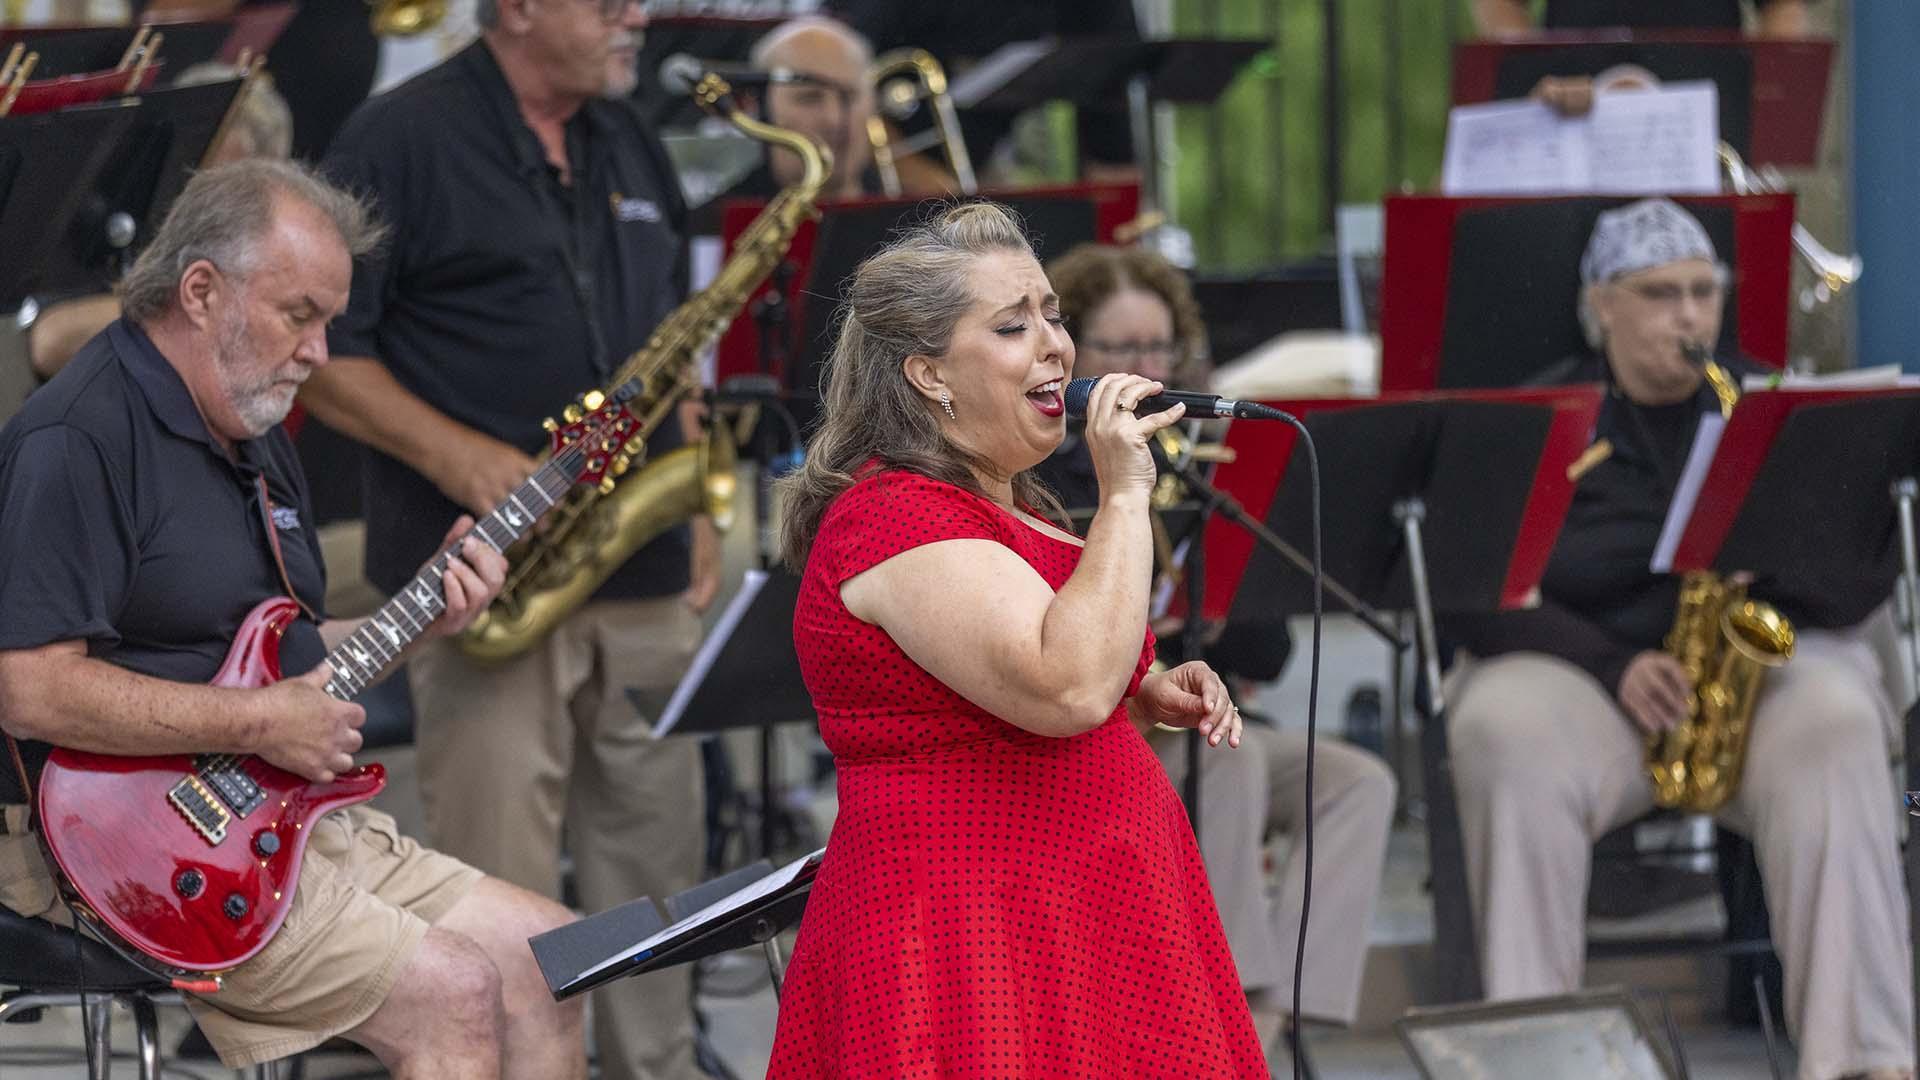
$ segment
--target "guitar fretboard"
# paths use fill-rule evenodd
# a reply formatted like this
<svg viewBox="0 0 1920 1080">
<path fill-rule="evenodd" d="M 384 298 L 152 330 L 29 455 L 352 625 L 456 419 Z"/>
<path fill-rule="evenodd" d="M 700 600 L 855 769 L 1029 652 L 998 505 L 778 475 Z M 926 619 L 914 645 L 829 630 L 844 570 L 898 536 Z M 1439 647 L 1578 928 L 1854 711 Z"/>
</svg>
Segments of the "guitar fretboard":
<svg viewBox="0 0 1920 1080">
<path fill-rule="evenodd" d="M 335 675 L 328 683 L 325 692 L 340 700 L 351 700 L 379 679 L 446 609 L 443 578 L 453 551 L 441 551 L 423 570 L 326 657 Z M 576 480 L 588 451 L 578 441 L 557 453 L 461 538 L 474 537 L 501 553 L 531 530 L 539 518 L 559 502 Z"/>
</svg>

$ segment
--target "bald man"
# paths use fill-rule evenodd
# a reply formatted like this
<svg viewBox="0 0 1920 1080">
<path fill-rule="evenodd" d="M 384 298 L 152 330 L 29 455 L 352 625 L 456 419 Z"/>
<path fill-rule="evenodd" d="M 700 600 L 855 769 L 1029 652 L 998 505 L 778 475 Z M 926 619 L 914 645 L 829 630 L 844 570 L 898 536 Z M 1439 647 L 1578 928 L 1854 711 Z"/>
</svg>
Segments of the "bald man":
<svg viewBox="0 0 1920 1080">
<path fill-rule="evenodd" d="M 754 67 L 771 75 L 763 96 L 741 95 L 758 104 L 761 117 L 771 124 L 812 136 L 833 154 L 833 167 L 822 198 L 849 198 L 877 192 L 879 185 L 871 169 L 872 153 L 866 133 L 866 120 L 873 112 L 873 94 L 866 73 L 873 56 L 865 38 L 841 22 L 822 16 L 804 16 L 784 22 L 759 39 L 749 56 Z M 697 233 L 718 234 L 720 207 L 732 200 L 766 200 L 799 180 L 803 169 L 797 154 L 771 147 L 760 165 L 695 213 L 694 226 Z"/>
</svg>

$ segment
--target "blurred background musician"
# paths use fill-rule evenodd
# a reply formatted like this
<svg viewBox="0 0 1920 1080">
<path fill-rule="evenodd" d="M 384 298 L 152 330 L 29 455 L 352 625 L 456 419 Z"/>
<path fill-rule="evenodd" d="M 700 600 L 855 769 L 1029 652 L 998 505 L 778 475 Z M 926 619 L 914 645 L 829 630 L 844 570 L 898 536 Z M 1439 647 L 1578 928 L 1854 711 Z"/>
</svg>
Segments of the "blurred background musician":
<svg viewBox="0 0 1920 1080">
<path fill-rule="evenodd" d="M 336 360 L 302 398 L 314 416 L 367 445 L 367 574 L 388 589 L 431 541 L 423 526 L 459 507 L 492 507 L 528 475 L 545 440 L 540 421 L 613 373 L 684 294 L 684 205 L 663 148 L 630 104 L 636 44 L 647 20 L 641 4 L 624 0 L 482 0 L 481 40 L 399 87 L 371 99 L 343 128 L 326 160 L 329 171 L 374 197 L 397 227 L 390 250 L 357 272 L 351 305 L 329 333 Z M 537 893 L 560 895 L 563 833 L 581 906 L 598 912 L 641 896 L 667 897 L 695 884 L 705 862 L 699 748 L 693 739 L 655 740 L 626 692 L 673 687 L 692 657 L 718 579 L 710 520 L 665 531 L 631 558 L 586 602 L 534 647 L 497 666 L 480 666 L 450 641 L 410 662 L 421 792 L 435 845 Z M 618 982 L 595 994 L 601 1075 L 627 1079 L 695 1076 L 689 967 Z M 662 423 L 648 446 L 657 456 L 698 431 L 685 412 Z"/>
<path fill-rule="evenodd" d="M 1674 622 L 1679 578 L 1650 572 L 1648 563 L 1701 414 L 1720 411 L 1719 399 L 1682 346 L 1717 340 L 1728 273 L 1705 230 L 1691 214 L 1667 200 L 1652 198 L 1601 214 L 1582 261 L 1582 318 L 1593 352 L 1563 364 L 1546 382 L 1604 382 L 1608 387 L 1588 462 L 1533 610 L 1451 621 L 1450 630 L 1478 659 L 1456 672 L 1449 696 L 1452 755 L 1485 988 L 1493 999 L 1571 993 L 1581 983 L 1590 844 L 1654 806 L 1644 738 L 1682 721 L 1694 687 L 1662 642 Z M 1861 626 L 1890 593 L 1891 572 L 1866 567 L 1855 581 L 1761 580 L 1751 590 L 1793 620 L 1799 637 L 1792 661 L 1770 675 L 1758 700 L 1740 790 L 1716 816 L 1754 842 L 1786 981 L 1787 1020 L 1805 1080 L 1909 1076 L 1914 1052 L 1909 933 L 1891 807 L 1897 804 L 1889 769 L 1893 709 L 1884 692 L 1879 661 Z"/>
<path fill-rule="evenodd" d="M 738 98 L 750 109 L 757 103 L 762 120 L 812 137 L 831 152 L 833 167 L 823 198 L 838 199 L 878 193 L 880 182 L 872 170 L 872 149 L 865 126 L 873 111 L 873 88 L 867 74 L 873 53 L 863 36 L 839 20 L 813 14 L 790 20 L 771 30 L 752 46 L 751 67 L 767 75 L 766 85 L 737 87 Z M 692 230 L 699 235 L 719 235 L 721 228 L 720 215 L 725 204 L 733 200 L 765 201 L 800 179 L 801 165 L 797 157 L 782 148 L 766 147 L 761 163 L 694 213 Z"/>
<path fill-rule="evenodd" d="M 1265 845 L 1272 834 L 1296 829 L 1304 813 L 1305 736 L 1248 713 L 1239 753 L 1202 755 L 1199 843 L 1222 922 L 1257 1025 L 1289 1010 L 1304 871 L 1301 845 L 1291 844 L 1276 887 L 1269 884 Z M 1301 1007 L 1308 1018 L 1350 1024 L 1357 1014 L 1368 940 L 1395 802 L 1393 775 L 1379 758 L 1343 742 L 1322 738 L 1316 756 L 1314 822 L 1322 852 L 1336 852 L 1315 866 L 1313 926 Z M 1183 272 L 1153 251 L 1137 247 L 1082 245 L 1053 261 L 1047 269 L 1076 346 L 1076 378 L 1131 372 L 1178 388 L 1206 386 L 1204 324 Z M 1204 656 L 1243 702 L 1281 674 L 1292 645 L 1283 621 L 1219 627 Z M 1094 505 L 1098 493 L 1091 456 L 1079 424 L 1072 422 L 1060 448 L 1036 469 L 1070 508 Z M 1187 776 L 1187 746 L 1183 735 L 1155 731 L 1148 740 L 1177 791 Z M 1171 664 L 1181 657 L 1178 627 L 1162 625 L 1158 649 Z"/>
</svg>

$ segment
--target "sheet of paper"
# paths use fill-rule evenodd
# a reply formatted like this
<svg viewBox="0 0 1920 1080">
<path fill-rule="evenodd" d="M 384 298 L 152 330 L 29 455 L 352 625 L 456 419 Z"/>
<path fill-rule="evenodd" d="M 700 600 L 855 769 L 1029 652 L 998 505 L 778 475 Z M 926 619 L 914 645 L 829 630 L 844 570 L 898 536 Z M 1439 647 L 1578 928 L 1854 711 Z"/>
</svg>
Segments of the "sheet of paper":
<svg viewBox="0 0 1920 1080">
<path fill-rule="evenodd" d="M 675 922 L 615 955 L 604 960 L 583 972 L 572 981 L 576 983 L 590 980 L 593 976 L 635 959 L 639 959 L 709 923 L 715 922 L 756 901 L 775 894 L 793 884 L 804 873 L 816 867 L 824 852 L 824 847 L 773 871 L 749 885 Z"/>
<path fill-rule="evenodd" d="M 769 576 L 767 572 L 759 569 L 747 569 L 740 587 L 703 641 L 653 728 L 653 737 L 662 738 L 671 732 L 742 619 Z"/>
<path fill-rule="evenodd" d="M 1565 118 L 1542 103 L 1529 100 L 1505 101 L 1455 107 L 1450 111 L 1441 190 L 1449 196 L 1713 193 L 1719 191 L 1717 91 L 1711 82 L 1672 83 L 1656 89 L 1597 94 L 1592 111 L 1584 117 Z"/>
<path fill-rule="evenodd" d="M 1459 106 L 1450 111 L 1443 163 L 1442 192 L 1450 196 L 1533 194 L 1555 194 L 1581 189 L 1588 175 L 1584 121 L 1566 119 L 1545 105 L 1528 99 Z"/>
<path fill-rule="evenodd" d="M 1920 377 L 1905 374 L 1898 365 L 1886 364 L 1827 373 L 1802 374 L 1791 372 L 1747 375 L 1743 380 L 1743 392 L 1776 387 L 1793 389 L 1857 389 L 1908 388 L 1920 386 Z"/>
<path fill-rule="evenodd" d="M 1672 572 L 1674 556 L 1683 533 L 1691 518 L 1726 423 L 1725 419 L 1717 413 L 1709 413 L 1702 416 L 1673 500 L 1670 506 L 1651 561 L 1651 572 L 1663 574 Z"/>
<path fill-rule="evenodd" d="M 1719 141 L 1717 91 L 1712 81 L 1669 83 L 1655 90 L 1614 92 L 1596 95 L 1593 109 L 1587 120 L 1591 191 L 1621 194 L 1714 194 L 1720 191 L 1720 172 L 1716 149 Z"/>
</svg>

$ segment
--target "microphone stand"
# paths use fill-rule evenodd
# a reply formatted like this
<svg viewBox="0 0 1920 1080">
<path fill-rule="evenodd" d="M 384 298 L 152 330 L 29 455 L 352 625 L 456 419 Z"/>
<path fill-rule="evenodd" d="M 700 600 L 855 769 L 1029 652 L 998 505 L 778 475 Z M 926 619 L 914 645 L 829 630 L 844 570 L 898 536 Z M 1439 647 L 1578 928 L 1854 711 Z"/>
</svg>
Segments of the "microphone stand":
<svg viewBox="0 0 1920 1080">
<path fill-rule="evenodd" d="M 1204 595 L 1204 538 L 1207 519 L 1216 511 L 1310 578 L 1313 572 L 1313 561 L 1251 514 L 1233 495 L 1215 486 L 1200 473 L 1190 458 L 1168 461 L 1168 468 L 1185 484 L 1191 500 L 1198 502 L 1198 519 L 1183 567 L 1188 614 L 1182 629 L 1183 650 L 1188 660 L 1202 658 L 1204 628 L 1201 614 Z M 1398 624 L 1330 576 L 1322 575 L 1325 590 L 1342 608 L 1359 619 L 1394 651 L 1395 671 L 1399 670 L 1411 641 Z M 1197 728 L 1186 731 L 1186 772 L 1182 797 L 1195 833 L 1199 834 L 1199 808 L 1201 739 Z M 1397 730 L 1399 702 L 1395 702 Z"/>
</svg>

